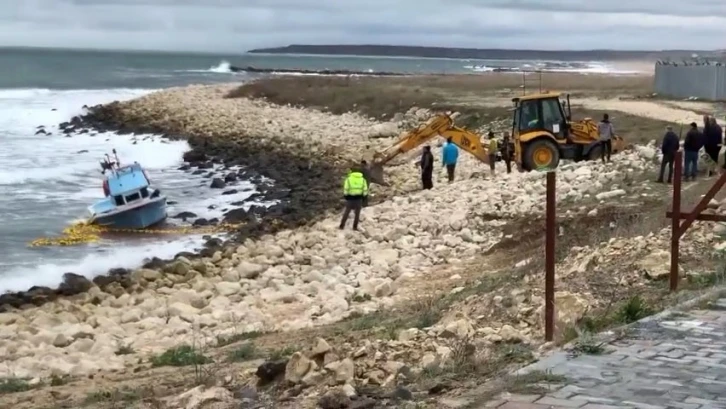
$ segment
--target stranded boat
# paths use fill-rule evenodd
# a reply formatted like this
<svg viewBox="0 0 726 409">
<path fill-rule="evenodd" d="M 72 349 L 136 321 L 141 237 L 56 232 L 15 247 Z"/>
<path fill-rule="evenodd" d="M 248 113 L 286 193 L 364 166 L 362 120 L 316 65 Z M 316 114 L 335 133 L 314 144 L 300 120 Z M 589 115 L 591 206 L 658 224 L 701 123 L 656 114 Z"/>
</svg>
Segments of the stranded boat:
<svg viewBox="0 0 726 409">
<path fill-rule="evenodd" d="M 99 201 L 88 208 L 91 216 L 89 223 L 119 229 L 143 229 L 159 223 L 166 219 L 167 215 L 166 208 L 167 200 L 158 189 L 152 190 L 148 176 L 141 166 L 136 162 L 122 167 L 114 148 L 113 152 L 115 161 L 106 154 L 104 160 L 100 162 L 104 176 L 103 187 L 105 199 Z"/>
</svg>

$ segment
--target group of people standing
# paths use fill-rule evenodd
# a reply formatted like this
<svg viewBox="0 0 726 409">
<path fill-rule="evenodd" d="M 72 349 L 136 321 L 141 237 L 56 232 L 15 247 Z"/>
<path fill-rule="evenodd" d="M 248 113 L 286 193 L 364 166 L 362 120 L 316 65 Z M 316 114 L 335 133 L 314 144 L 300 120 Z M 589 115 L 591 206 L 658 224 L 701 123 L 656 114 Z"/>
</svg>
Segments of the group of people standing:
<svg viewBox="0 0 726 409">
<path fill-rule="evenodd" d="M 421 179 L 424 190 L 433 189 L 433 181 L 434 159 L 430 145 L 425 145 L 422 154 L 420 161 L 416 164 L 420 167 L 421 173 Z M 455 171 L 459 153 L 458 148 L 452 141 L 452 138 L 447 138 L 447 141 L 443 147 L 442 152 L 442 166 L 446 168 L 447 176 L 449 183 L 453 182 L 455 178 Z"/>
<path fill-rule="evenodd" d="M 695 122 L 691 123 L 683 143 L 684 163 L 683 176 L 685 180 L 695 180 L 698 173 L 698 162 L 700 150 L 704 149 L 708 156 L 710 164 L 708 171 L 708 177 L 712 176 L 716 172 L 718 165 L 718 160 L 723 143 L 723 130 L 713 116 L 703 115 L 703 126 L 700 130 Z M 661 145 L 661 151 L 663 155 L 657 182 L 664 183 L 665 169 L 668 168 L 667 183 L 672 183 L 673 169 L 676 152 L 681 148 L 680 138 L 673 130 L 672 126 L 667 126 Z M 726 168 L 726 162 L 723 167 Z"/>
<path fill-rule="evenodd" d="M 459 149 L 453 141 L 451 137 L 449 137 L 443 147 L 441 160 L 442 166 L 446 168 L 448 183 L 454 182 L 455 177 L 455 171 L 459 153 Z M 431 147 L 428 145 L 423 148 L 422 155 L 420 161 L 416 164 L 420 167 L 423 189 L 433 189 L 434 156 L 431 151 Z M 513 158 L 514 149 L 508 133 L 505 133 L 503 138 L 502 157 L 506 165 L 507 173 L 511 173 L 511 162 Z M 489 163 L 492 174 L 495 173 L 496 154 L 499 150 L 499 143 L 493 132 L 489 132 L 488 136 L 489 140 L 488 144 L 489 158 Z"/>
</svg>

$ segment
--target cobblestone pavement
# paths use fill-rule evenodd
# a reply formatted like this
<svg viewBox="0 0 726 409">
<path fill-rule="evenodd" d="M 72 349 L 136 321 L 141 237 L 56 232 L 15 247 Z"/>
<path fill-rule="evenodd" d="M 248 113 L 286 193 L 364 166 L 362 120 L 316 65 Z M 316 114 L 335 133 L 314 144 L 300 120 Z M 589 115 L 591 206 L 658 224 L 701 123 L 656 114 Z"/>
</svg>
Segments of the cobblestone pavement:
<svg viewBox="0 0 726 409">
<path fill-rule="evenodd" d="M 626 337 L 610 344 L 604 354 L 571 356 L 563 352 L 548 357 L 528 368 L 539 370 L 544 370 L 564 377 L 564 384 L 550 386 L 546 395 L 516 395 L 506 394 L 496 401 L 492 401 L 473 407 L 482 408 L 513 409 L 580 408 L 589 409 L 632 408 L 654 409 L 661 408 L 695 409 L 726 408 L 726 297 L 712 303 L 707 310 L 695 310 L 637 324 Z"/>
</svg>

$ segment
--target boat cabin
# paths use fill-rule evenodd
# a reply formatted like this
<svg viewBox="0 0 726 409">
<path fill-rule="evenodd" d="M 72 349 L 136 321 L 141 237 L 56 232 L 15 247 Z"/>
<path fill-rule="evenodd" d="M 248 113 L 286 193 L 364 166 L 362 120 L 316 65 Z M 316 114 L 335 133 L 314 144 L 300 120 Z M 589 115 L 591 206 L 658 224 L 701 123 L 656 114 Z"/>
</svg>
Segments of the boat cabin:
<svg viewBox="0 0 726 409">
<path fill-rule="evenodd" d="M 112 198 L 112 202 L 117 206 L 123 206 L 144 198 L 148 198 L 152 194 L 149 190 L 150 182 L 145 172 L 137 162 L 126 166 L 115 168 L 112 173 L 105 178 L 103 188 L 106 196 Z"/>
</svg>

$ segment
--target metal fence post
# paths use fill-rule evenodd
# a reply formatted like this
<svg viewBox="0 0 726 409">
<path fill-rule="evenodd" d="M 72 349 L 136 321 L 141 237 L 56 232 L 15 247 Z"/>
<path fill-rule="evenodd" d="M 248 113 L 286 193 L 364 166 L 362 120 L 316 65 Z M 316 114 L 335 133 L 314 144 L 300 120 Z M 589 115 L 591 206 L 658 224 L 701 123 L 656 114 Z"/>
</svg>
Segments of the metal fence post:
<svg viewBox="0 0 726 409">
<path fill-rule="evenodd" d="M 670 270 L 670 292 L 677 291 L 679 278 L 679 250 L 680 228 L 681 200 L 681 186 L 683 161 L 681 149 L 675 153 L 674 164 L 673 186 L 672 209 L 672 228 L 671 247 Z"/>
<path fill-rule="evenodd" d="M 554 296 L 555 280 L 555 251 L 556 229 L 556 171 L 549 171 L 546 176 L 546 219 L 545 272 L 545 341 L 552 341 L 554 337 L 554 326 L 555 304 Z"/>
</svg>

